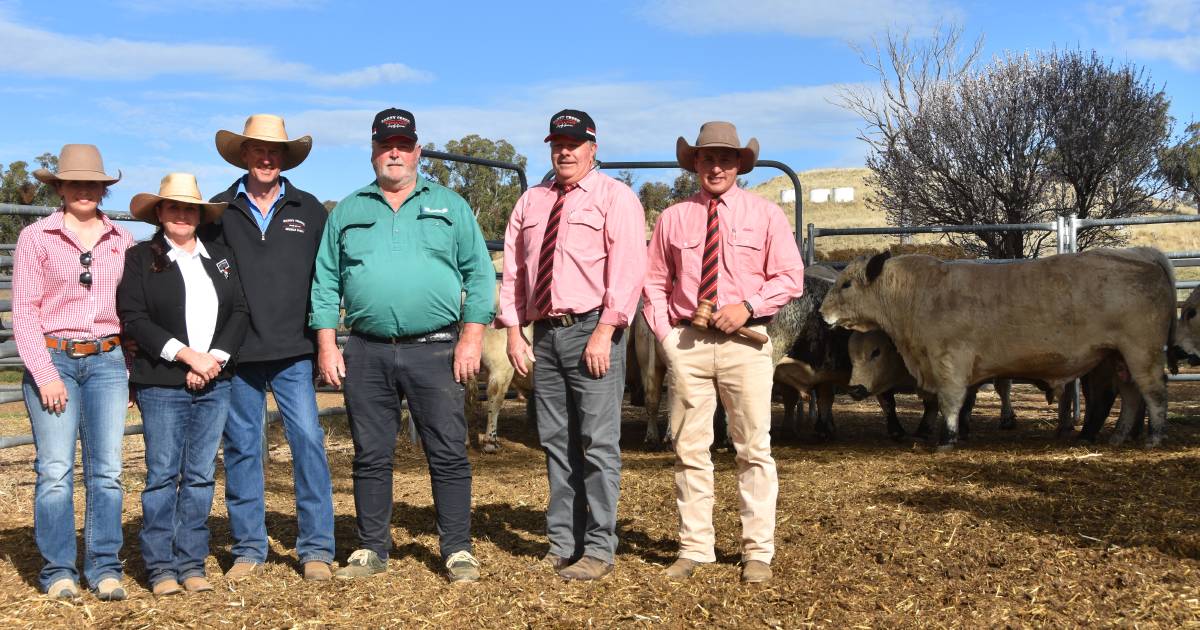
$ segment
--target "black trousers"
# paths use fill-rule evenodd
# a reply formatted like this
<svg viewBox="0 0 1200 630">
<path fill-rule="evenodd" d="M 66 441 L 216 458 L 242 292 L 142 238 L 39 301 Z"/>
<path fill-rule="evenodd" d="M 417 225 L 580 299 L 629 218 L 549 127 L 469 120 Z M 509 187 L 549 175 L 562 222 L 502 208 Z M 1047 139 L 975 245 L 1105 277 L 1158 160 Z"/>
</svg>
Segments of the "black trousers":
<svg viewBox="0 0 1200 630">
<path fill-rule="evenodd" d="M 352 335 L 343 350 L 346 369 L 344 392 L 354 446 L 353 481 L 357 525 L 360 547 L 374 551 L 386 560 L 392 544 L 390 529 L 393 501 L 393 473 L 394 449 L 401 418 L 401 400 L 406 399 L 419 433 L 429 467 L 442 558 L 461 550 L 471 550 L 470 527 L 471 469 L 466 450 L 467 429 L 464 412 L 464 387 L 453 379 L 453 359 L 456 337 L 453 341 L 418 344 L 399 344 L 371 341 Z"/>
</svg>

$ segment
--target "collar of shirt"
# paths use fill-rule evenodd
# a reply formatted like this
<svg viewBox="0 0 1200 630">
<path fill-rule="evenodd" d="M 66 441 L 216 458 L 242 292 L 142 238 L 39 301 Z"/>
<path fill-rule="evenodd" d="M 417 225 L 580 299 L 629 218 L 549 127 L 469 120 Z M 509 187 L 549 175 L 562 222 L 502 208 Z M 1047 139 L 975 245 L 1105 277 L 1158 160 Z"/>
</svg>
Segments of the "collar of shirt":
<svg viewBox="0 0 1200 630">
<path fill-rule="evenodd" d="M 251 210 L 251 214 L 259 225 L 260 229 L 265 232 L 267 226 L 284 197 L 287 181 L 282 175 L 279 180 L 279 189 L 278 194 L 265 216 L 263 216 L 261 209 L 256 205 L 252 197 L 248 194 L 245 184 L 249 175 L 244 175 L 238 181 L 238 187 L 235 195 L 235 199 L 239 197 L 245 198 L 247 203 Z"/>
<path fill-rule="evenodd" d="M 736 199 L 739 195 L 744 193 L 736 183 L 719 197 L 721 203 L 729 207 L 731 201 Z M 702 187 L 700 187 L 698 202 L 706 208 L 707 208 L 710 201 L 714 196 Z"/>
<path fill-rule="evenodd" d="M 212 259 L 201 241 L 197 238 L 195 249 L 190 253 L 180 248 L 173 242 L 167 239 L 170 249 L 167 253 L 167 257 L 173 262 L 177 262 L 182 258 L 194 259 L 200 256 Z"/>
<path fill-rule="evenodd" d="M 401 207 L 420 194 L 430 190 L 428 181 L 424 178 L 418 176 L 413 189 L 409 194 L 401 205 Z M 369 195 L 374 196 L 386 203 L 386 198 L 376 179 L 372 183 L 358 191 L 358 195 Z"/>
<path fill-rule="evenodd" d="M 581 179 L 574 184 L 585 192 L 590 192 L 598 186 L 599 169 L 594 167 Z M 547 183 L 548 187 L 557 194 L 557 189 L 558 183 L 556 179 L 552 178 Z"/>
<path fill-rule="evenodd" d="M 44 223 L 42 228 L 44 232 L 58 231 L 65 234 L 69 231 L 65 229 L 65 209 L 60 208 L 59 210 L 49 215 Z M 103 211 L 97 209 L 97 214 L 105 228 L 100 238 L 114 230 L 115 226 Z"/>
</svg>

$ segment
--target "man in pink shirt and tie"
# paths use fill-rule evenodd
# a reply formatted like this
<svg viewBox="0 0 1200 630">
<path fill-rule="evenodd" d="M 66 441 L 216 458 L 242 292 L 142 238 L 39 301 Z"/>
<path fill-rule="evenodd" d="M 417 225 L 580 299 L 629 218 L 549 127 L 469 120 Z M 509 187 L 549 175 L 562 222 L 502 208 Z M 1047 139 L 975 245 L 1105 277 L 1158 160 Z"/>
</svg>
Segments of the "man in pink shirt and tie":
<svg viewBox="0 0 1200 630">
<path fill-rule="evenodd" d="M 668 365 L 668 376 L 673 392 L 669 421 L 676 451 L 675 476 L 676 496 L 680 517 L 680 552 L 677 560 L 664 572 L 669 579 L 681 580 L 690 577 L 699 564 L 715 562 L 715 533 L 712 520 L 714 473 L 709 450 L 713 440 L 712 419 L 719 396 L 727 411 L 729 432 L 736 450 L 741 522 L 742 582 L 761 583 L 771 579 L 778 480 L 770 449 L 771 392 L 773 371 L 771 342 L 761 345 L 733 334 L 742 326 L 765 334 L 765 325 L 780 307 L 803 292 L 803 262 L 787 220 L 780 207 L 737 187 L 737 176 L 752 171 L 758 156 L 758 141 L 753 138 L 743 147 L 731 122 L 705 122 L 694 147 L 679 137 L 676 155 L 681 168 L 697 173 L 702 191 L 662 211 L 650 241 L 644 290 L 644 315 L 662 346 Z M 707 331 L 690 325 L 701 299 L 715 303 Z"/>
<path fill-rule="evenodd" d="M 645 216 L 639 200 L 629 187 L 595 169 L 596 127 L 588 113 L 567 109 L 551 117 L 548 136 L 555 179 L 529 189 L 517 202 L 507 228 L 497 325 L 508 329 L 508 356 L 518 373 L 525 375 L 527 357 L 533 357 L 534 400 L 539 437 L 547 458 L 550 493 L 547 509 L 547 534 L 550 546 L 545 559 L 564 579 L 598 580 L 612 571 L 617 543 L 616 518 L 620 479 L 620 416 L 625 376 L 625 330 L 634 318 L 645 269 Z M 533 322 L 532 346 L 520 328 Z"/>
</svg>

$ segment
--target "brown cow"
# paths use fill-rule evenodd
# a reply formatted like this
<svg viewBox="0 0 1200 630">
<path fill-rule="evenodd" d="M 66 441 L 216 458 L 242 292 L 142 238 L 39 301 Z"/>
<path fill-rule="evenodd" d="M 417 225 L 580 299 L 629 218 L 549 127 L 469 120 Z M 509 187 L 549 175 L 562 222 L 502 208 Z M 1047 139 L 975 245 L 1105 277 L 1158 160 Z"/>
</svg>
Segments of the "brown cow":
<svg viewBox="0 0 1200 630">
<path fill-rule="evenodd" d="M 1105 249 L 997 265 L 945 262 L 923 254 L 892 257 L 887 253 L 857 259 L 845 269 L 823 303 L 822 313 L 828 323 L 860 331 L 880 329 L 890 336 L 920 388 L 936 393 L 946 426 L 942 449 L 952 449 L 958 440 L 958 414 L 970 385 L 992 378 L 1021 376 L 1042 380 L 1055 389 L 1084 374 L 1115 352 L 1121 353 L 1131 379 L 1146 402 L 1150 426 L 1144 442 L 1148 448 L 1161 444 L 1165 430 L 1167 391 L 1163 367 L 1165 346 L 1174 335 L 1174 276 L 1169 259 L 1153 248 Z"/>
</svg>

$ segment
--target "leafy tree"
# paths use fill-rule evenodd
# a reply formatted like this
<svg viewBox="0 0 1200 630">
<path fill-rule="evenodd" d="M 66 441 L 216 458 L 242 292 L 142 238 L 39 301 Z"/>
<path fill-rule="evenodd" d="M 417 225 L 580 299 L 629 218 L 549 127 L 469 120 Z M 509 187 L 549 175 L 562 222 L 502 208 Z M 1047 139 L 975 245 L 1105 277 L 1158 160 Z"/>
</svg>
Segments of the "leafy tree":
<svg viewBox="0 0 1200 630">
<path fill-rule="evenodd" d="M 513 171 L 455 161 L 430 159 L 422 157 L 421 170 L 431 179 L 454 190 L 464 197 L 475 213 L 485 238 L 495 240 L 502 239 L 507 225 L 508 217 L 522 192 L 517 174 Z M 507 140 L 493 140 L 472 134 L 461 139 L 448 141 L 442 151 L 463 156 L 503 161 L 525 168 L 527 161 Z M 429 150 L 437 150 L 434 144 L 430 143 L 422 147 Z"/>
<path fill-rule="evenodd" d="M 671 203 L 675 203 L 684 199 L 700 191 L 699 179 L 695 173 L 681 169 L 679 174 L 675 179 L 671 188 Z"/>
<path fill-rule="evenodd" d="M 1178 144 L 1165 149 L 1160 154 L 1160 168 L 1165 179 L 1171 187 L 1191 197 L 1194 204 L 1200 209 L 1200 122 L 1194 122 L 1186 128 L 1185 137 Z"/>
<path fill-rule="evenodd" d="M 647 226 L 653 228 L 661 211 L 673 203 L 671 187 L 662 182 L 646 181 L 638 191 L 638 196 L 645 213 Z"/>
<path fill-rule="evenodd" d="M 327 212 L 331 212 L 335 208 L 339 201 L 331 200 L 326 200 L 322 202 L 322 204 Z"/>
<path fill-rule="evenodd" d="M 61 203 L 53 187 L 42 183 L 32 177 L 32 171 L 26 161 L 15 161 L 9 164 L 7 170 L 0 169 L 0 203 L 55 207 Z M 39 218 L 35 216 L 0 215 L 0 243 L 14 243 L 21 229 Z M 44 153 L 35 159 L 37 167 L 57 171 L 57 156 L 49 153 Z"/>
</svg>

